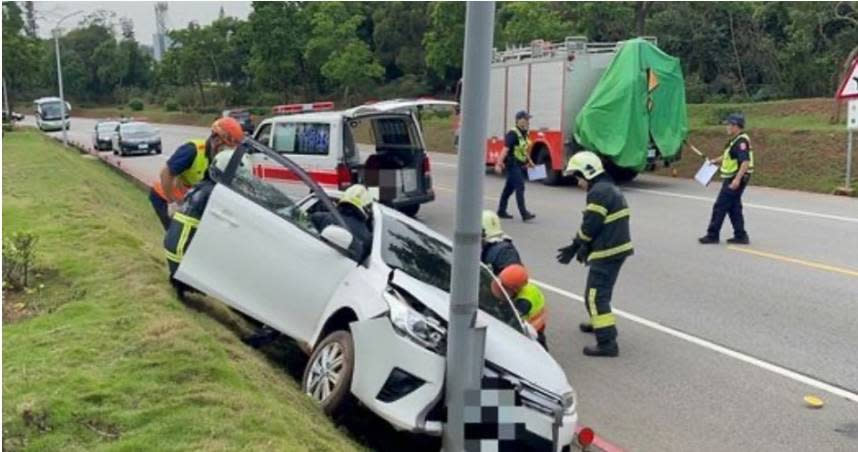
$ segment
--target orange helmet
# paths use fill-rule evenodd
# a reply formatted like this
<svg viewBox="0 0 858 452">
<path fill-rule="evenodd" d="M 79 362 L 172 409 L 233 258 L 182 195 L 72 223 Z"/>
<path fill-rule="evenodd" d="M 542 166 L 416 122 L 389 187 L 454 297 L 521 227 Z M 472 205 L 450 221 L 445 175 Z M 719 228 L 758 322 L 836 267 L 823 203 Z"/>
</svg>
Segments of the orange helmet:
<svg viewBox="0 0 858 452">
<path fill-rule="evenodd" d="M 212 133 L 220 138 L 227 146 L 236 146 L 244 137 L 244 133 L 242 128 L 238 121 L 230 117 L 223 117 L 214 121 L 211 127 Z"/>
<path fill-rule="evenodd" d="M 529 277 L 526 268 L 518 264 L 514 264 L 505 268 L 498 276 L 500 282 L 509 295 L 515 295 L 528 283 Z"/>
</svg>

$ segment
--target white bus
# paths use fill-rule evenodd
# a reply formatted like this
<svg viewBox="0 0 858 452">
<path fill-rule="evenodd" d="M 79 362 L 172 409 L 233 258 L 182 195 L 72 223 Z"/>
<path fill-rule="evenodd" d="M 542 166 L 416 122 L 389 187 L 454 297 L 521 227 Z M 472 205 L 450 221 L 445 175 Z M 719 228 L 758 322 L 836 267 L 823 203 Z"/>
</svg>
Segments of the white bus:
<svg viewBox="0 0 858 452">
<path fill-rule="evenodd" d="M 64 126 L 68 131 L 70 124 L 70 117 L 71 106 L 67 101 L 65 104 L 65 118 L 62 118 L 62 106 L 60 98 L 56 97 L 45 97 L 34 100 L 34 112 L 36 123 L 40 130 L 46 131 L 61 130 Z"/>
</svg>

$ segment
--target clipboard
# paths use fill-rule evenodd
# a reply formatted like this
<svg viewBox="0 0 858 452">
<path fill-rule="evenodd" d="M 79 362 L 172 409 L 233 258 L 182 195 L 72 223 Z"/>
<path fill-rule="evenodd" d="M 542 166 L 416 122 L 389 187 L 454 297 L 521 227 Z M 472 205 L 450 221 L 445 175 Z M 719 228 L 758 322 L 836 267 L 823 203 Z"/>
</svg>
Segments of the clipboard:
<svg viewBox="0 0 858 452">
<path fill-rule="evenodd" d="M 705 187 L 709 184 L 714 176 L 718 171 L 719 167 L 708 160 L 710 159 L 706 159 L 701 167 L 695 175 L 694 178 L 696 181 Z"/>
<path fill-rule="evenodd" d="M 540 164 L 528 169 L 527 172 L 528 176 L 528 180 L 533 181 L 541 180 L 546 179 L 547 175 L 546 168 L 544 164 Z"/>
</svg>

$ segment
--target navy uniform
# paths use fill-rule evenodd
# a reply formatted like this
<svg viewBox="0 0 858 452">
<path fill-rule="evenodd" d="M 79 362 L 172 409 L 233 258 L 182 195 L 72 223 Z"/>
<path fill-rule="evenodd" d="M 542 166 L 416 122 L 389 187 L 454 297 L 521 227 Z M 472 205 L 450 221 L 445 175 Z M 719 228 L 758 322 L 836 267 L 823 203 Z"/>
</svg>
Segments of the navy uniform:
<svg viewBox="0 0 858 452">
<path fill-rule="evenodd" d="M 490 210 L 484 210 L 482 214 L 482 246 L 480 259 L 482 263 L 488 266 L 494 275 L 499 275 L 507 267 L 514 264 L 523 264 L 520 256 L 510 237 L 504 234 L 500 222 L 498 215 Z"/>
<path fill-rule="evenodd" d="M 740 131 L 728 141 L 721 158 L 720 175 L 723 181 L 717 198 L 712 210 L 712 214 L 706 235 L 700 238 L 699 242 L 703 244 L 718 243 L 720 233 L 725 217 L 729 215 L 734 231 L 734 238 L 728 239 L 728 243 L 741 244 L 751 243 L 745 227 L 742 202 L 742 196 L 754 170 L 754 160 L 750 137 L 744 131 L 744 117 L 734 113 L 728 117 L 727 122 L 737 127 Z M 740 169 L 743 162 L 748 162 L 748 168 L 738 181 L 738 187 L 734 189 L 731 185 L 739 175 Z"/>
<path fill-rule="evenodd" d="M 585 346 L 583 353 L 589 356 L 618 356 L 616 320 L 611 308 L 612 292 L 625 259 L 634 253 L 630 235 L 630 211 L 624 197 L 609 175 L 605 173 L 599 157 L 590 152 L 580 152 L 571 157 L 567 172 L 583 176 L 587 190 L 587 202 L 581 225 L 571 245 L 558 250 L 557 261 L 567 265 L 574 257 L 589 266 L 585 294 L 585 304 L 591 321 L 580 324 L 581 331 L 596 333 L 597 347 Z"/>
<path fill-rule="evenodd" d="M 521 128 L 520 124 L 526 124 L 530 116 L 526 111 L 519 111 L 516 115 L 516 125 L 506 134 L 505 141 L 506 153 L 502 163 L 506 169 L 506 181 L 500 199 L 497 213 L 500 218 L 513 218 L 507 211 L 508 202 L 511 195 L 515 193 L 518 210 L 524 222 L 536 217 L 526 209 L 524 193 L 525 189 L 525 182 L 527 177 L 526 168 L 530 161 L 528 153 L 531 146 L 526 126 Z"/>
</svg>

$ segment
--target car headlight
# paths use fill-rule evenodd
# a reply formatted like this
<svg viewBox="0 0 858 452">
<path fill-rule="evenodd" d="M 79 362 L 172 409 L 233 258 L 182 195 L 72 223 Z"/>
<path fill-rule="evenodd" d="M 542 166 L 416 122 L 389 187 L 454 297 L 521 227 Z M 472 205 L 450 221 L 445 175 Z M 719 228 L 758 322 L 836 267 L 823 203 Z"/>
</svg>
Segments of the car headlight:
<svg viewBox="0 0 858 452">
<path fill-rule="evenodd" d="M 442 320 L 433 314 L 424 315 L 412 307 L 405 299 L 403 294 L 389 287 L 384 294 L 384 298 L 390 308 L 389 317 L 394 329 L 414 342 L 440 355 L 444 355 L 446 351 L 446 327 L 442 324 Z"/>
</svg>

